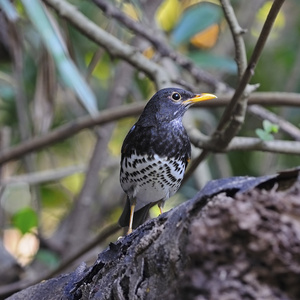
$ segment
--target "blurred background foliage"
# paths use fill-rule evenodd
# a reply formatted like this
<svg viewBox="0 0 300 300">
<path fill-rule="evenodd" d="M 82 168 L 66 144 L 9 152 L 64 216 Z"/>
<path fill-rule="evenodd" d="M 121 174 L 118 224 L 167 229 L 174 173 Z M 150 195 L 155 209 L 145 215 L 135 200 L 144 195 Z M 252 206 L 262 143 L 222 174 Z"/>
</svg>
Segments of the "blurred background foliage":
<svg viewBox="0 0 300 300">
<path fill-rule="evenodd" d="M 18 1 L 0 0 L 0 152 L 23 142 L 35 136 L 42 136 L 61 126 L 86 115 L 95 115 L 111 105 L 111 94 L 120 82 L 116 80 L 122 60 L 110 57 L 108 53 L 82 34 L 40 1 Z M 97 139 L 94 131 L 89 129 L 18 160 L 1 165 L 0 216 L 1 236 L 6 248 L 15 256 L 20 264 L 34 266 L 39 263 L 45 268 L 53 268 L 68 254 L 64 250 L 64 234 L 61 224 L 66 221 L 75 200 L 79 195 L 84 182 L 86 170 Z M 234 57 L 233 41 L 218 1 L 192 1 L 166 0 L 161 2 L 155 14 L 156 25 L 164 34 L 169 45 L 189 58 L 197 65 L 233 87 L 237 81 L 237 69 Z M 292 0 L 286 2 L 276 21 L 252 81 L 260 84 L 259 91 L 277 91 L 300 92 L 299 72 L 300 68 L 299 34 L 300 30 L 300 1 Z M 210 179 L 239 175 L 257 176 L 300 165 L 300 160 L 298 156 L 253 152 L 234 151 L 227 154 L 212 154 L 208 160 L 198 168 L 195 174 L 167 204 L 166 210 L 191 197 Z M 98 232 L 109 223 L 116 222 L 122 210 L 123 196 L 118 180 L 120 149 L 125 135 L 136 119 L 132 116 L 116 122 L 109 141 L 104 166 L 99 172 L 98 188 L 94 199 L 87 238 Z M 142 42 L 130 31 L 115 20 L 108 17 L 90 1 L 70 0 L 85 16 L 122 41 L 129 44 L 135 43 L 148 59 L 158 60 L 156 51 L 146 41 Z M 232 0 L 232 4 L 242 27 L 248 30 L 244 36 L 248 57 L 252 51 L 273 1 L 262 1 Z M 155 86 L 151 80 L 137 70 L 128 73 L 129 84 L 125 85 L 120 105 L 148 100 L 155 91 Z M 189 115 L 206 135 L 213 131 L 224 109 L 196 109 Z M 122 1 L 109 1 L 135 20 L 147 24 L 149 17 L 138 0 Z M 298 127 L 300 123 L 300 108 L 268 107 Z M 256 137 L 256 128 L 264 129 L 262 121 L 248 114 L 240 135 Z M 209 86 L 200 83 L 197 88 L 201 91 L 214 92 Z M 271 133 L 276 138 L 289 139 L 280 131 Z M 155 217 L 158 212 L 155 208 L 151 213 Z"/>
</svg>

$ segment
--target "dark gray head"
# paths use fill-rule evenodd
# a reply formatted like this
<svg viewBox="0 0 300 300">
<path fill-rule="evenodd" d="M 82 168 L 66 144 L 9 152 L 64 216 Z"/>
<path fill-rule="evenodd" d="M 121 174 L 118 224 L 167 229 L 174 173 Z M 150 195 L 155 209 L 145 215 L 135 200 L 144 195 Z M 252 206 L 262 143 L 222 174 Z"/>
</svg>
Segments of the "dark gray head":
<svg viewBox="0 0 300 300">
<path fill-rule="evenodd" d="M 176 119 L 182 119 L 183 115 L 191 105 L 197 102 L 203 101 L 216 98 L 216 95 L 204 93 L 200 94 L 195 94 L 189 91 L 183 89 L 177 88 L 166 88 L 160 90 L 150 99 L 145 108 L 138 121 L 138 124 L 142 126 L 152 126 L 158 123 L 170 122 Z"/>
</svg>

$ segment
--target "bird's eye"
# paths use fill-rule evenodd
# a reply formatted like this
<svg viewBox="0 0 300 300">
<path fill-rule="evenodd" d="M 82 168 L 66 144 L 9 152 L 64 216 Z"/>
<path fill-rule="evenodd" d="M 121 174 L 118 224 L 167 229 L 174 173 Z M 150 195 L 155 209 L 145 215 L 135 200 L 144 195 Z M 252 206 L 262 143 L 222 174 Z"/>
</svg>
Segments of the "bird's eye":
<svg viewBox="0 0 300 300">
<path fill-rule="evenodd" d="M 181 95 L 179 93 L 175 92 L 172 94 L 172 99 L 176 101 L 179 101 L 181 99 Z"/>
</svg>

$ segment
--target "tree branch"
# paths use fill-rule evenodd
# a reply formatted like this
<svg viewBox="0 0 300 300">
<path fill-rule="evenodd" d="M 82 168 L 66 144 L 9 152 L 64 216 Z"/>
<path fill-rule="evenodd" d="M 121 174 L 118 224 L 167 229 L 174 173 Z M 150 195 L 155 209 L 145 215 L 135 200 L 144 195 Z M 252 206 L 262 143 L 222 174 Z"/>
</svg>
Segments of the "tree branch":
<svg viewBox="0 0 300 300">
<path fill-rule="evenodd" d="M 260 35 L 256 44 L 249 62 L 247 67 L 242 77 L 230 103 L 226 108 L 223 114 L 219 124 L 213 138 L 213 143 L 217 143 L 221 147 L 225 147 L 229 143 L 233 136 L 235 136 L 239 129 L 244 119 L 244 115 L 239 114 L 242 110 L 245 114 L 245 103 L 239 99 L 245 95 L 245 89 L 250 80 L 254 73 L 255 68 L 270 32 L 277 15 L 279 13 L 280 9 L 284 2 L 284 0 L 275 0 L 268 15 L 263 27 Z"/>
<path fill-rule="evenodd" d="M 300 192 L 299 168 L 275 174 L 261 177 L 237 177 L 215 180 L 210 182 L 190 200 L 159 216 L 146 222 L 130 234 L 109 245 L 103 252 L 99 254 L 96 261 L 88 268 L 84 262 L 74 271 L 41 283 L 10 297 L 9 300 L 72 299 L 178 299 L 263 299 L 299 299 L 300 288 L 298 283 L 299 271 L 299 227 L 300 205 L 298 200 Z M 0 295 L 9 296 L 2 293 L 4 289 L 0 287 Z"/>
<path fill-rule="evenodd" d="M 166 44 L 161 36 L 139 22 L 137 22 L 130 18 L 118 8 L 112 5 L 106 0 L 92 0 L 109 18 L 113 18 L 117 20 L 124 25 L 129 29 L 135 33 L 139 35 L 151 43 L 154 48 L 159 52 L 162 57 L 168 57 L 175 61 L 179 66 L 186 70 L 194 77 L 197 82 L 203 82 L 211 86 L 218 91 L 222 91 L 231 90 L 226 83 L 222 82 L 218 80 L 213 76 L 207 72 L 197 67 L 191 60 L 179 53 L 175 51 L 167 44 Z M 182 81 L 181 84 L 185 85 Z"/>
<path fill-rule="evenodd" d="M 15 184 L 22 183 L 26 183 L 30 185 L 34 185 L 53 181 L 57 181 L 61 179 L 71 175 L 75 173 L 81 173 L 86 171 L 87 167 L 82 165 L 77 165 L 72 166 L 44 171 L 29 173 L 22 175 L 16 176 L 4 179 L 1 181 L 0 186 L 14 185 Z"/>
<path fill-rule="evenodd" d="M 102 29 L 82 14 L 71 4 L 63 0 L 42 0 L 47 4 L 53 8 L 63 18 L 67 20 L 81 32 L 86 36 L 99 45 L 105 48 L 106 50 L 112 57 L 121 58 L 149 76 L 156 84 L 157 88 L 160 89 L 171 85 L 171 82 L 174 78 L 169 74 L 160 66 L 147 58 L 135 48 L 126 44 Z"/>
<path fill-rule="evenodd" d="M 260 36 L 257 42 L 249 64 L 244 72 L 246 57 L 244 43 L 241 35 L 241 31 L 234 12 L 229 1 L 227 0 L 220 0 L 225 16 L 230 28 L 235 44 L 235 50 L 238 68 L 240 77 L 238 86 L 229 104 L 226 108 L 216 129 L 208 143 L 212 144 L 214 148 L 226 148 L 231 140 L 239 131 L 244 121 L 247 107 L 247 99 L 249 95 L 257 86 L 250 87 L 248 84 L 253 74 L 256 62 L 257 62 L 270 31 L 276 16 L 279 11 L 281 6 L 276 4 L 278 2 L 282 2 L 285 0 L 275 0 L 270 12 L 265 23 Z M 195 170 L 202 160 L 206 158 L 209 153 L 208 150 L 204 150 L 197 158 L 192 161 L 184 177 L 188 178 Z M 248 88 L 245 92 L 246 86 Z"/>
<path fill-rule="evenodd" d="M 259 138 L 245 137 L 234 137 L 231 141 L 226 148 L 220 148 L 214 145 L 209 143 L 209 137 L 200 133 L 197 129 L 193 128 L 189 128 L 188 131 L 190 138 L 192 144 L 196 147 L 214 152 L 227 152 L 235 150 L 248 151 L 260 151 L 276 153 L 289 154 L 293 154 L 300 155 L 300 142 L 296 141 L 287 141 L 279 140 L 267 141 L 263 141 Z"/>
<path fill-rule="evenodd" d="M 57 128 L 45 135 L 35 137 L 9 149 L 5 149 L 0 152 L 0 165 L 11 160 L 20 158 L 22 156 L 30 152 L 39 150 L 70 137 L 75 134 L 84 129 L 93 127 L 97 125 L 101 125 L 118 120 L 125 117 L 136 116 L 141 113 L 146 103 L 135 103 L 133 104 L 126 105 L 108 109 L 101 111 L 96 117 L 85 116 Z M 282 93 L 278 92 L 272 93 L 266 92 L 252 93 L 249 99 L 249 105 L 256 104 L 281 106 L 287 106 L 300 107 L 300 94 L 292 93 Z M 217 99 L 200 103 L 192 107 L 193 110 L 197 107 L 210 108 L 224 106 L 228 105 L 231 97 L 230 95 L 226 96 L 222 96 Z"/>
<path fill-rule="evenodd" d="M 140 106 L 134 105 L 128 105 L 114 108 L 103 111 L 96 117 L 91 117 L 87 116 L 66 124 L 58 128 L 43 136 L 39 137 L 35 137 L 11 149 L 3 150 L 0 154 L 0 165 L 10 160 L 18 158 L 27 153 L 41 149 L 52 144 L 63 140 L 77 133 L 81 130 L 85 128 L 89 128 L 97 125 L 101 125 L 111 121 L 119 119 L 127 115 L 135 115 L 139 114 L 145 104 L 141 104 Z"/>
<path fill-rule="evenodd" d="M 241 79 L 244 72 L 247 66 L 247 62 L 246 51 L 244 41 L 242 36 L 245 32 L 245 30 L 241 28 L 236 17 L 232 6 L 229 0 L 220 0 L 225 17 L 232 33 L 233 38 L 235 47 L 235 51 L 236 61 L 238 69 L 238 76 L 239 80 Z"/>
</svg>

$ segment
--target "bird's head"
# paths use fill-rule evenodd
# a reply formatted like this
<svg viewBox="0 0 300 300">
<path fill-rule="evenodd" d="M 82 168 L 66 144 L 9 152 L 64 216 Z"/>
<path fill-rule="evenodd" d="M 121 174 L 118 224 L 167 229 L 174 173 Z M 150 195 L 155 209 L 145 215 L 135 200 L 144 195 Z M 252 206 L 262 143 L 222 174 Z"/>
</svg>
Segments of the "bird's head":
<svg viewBox="0 0 300 300">
<path fill-rule="evenodd" d="M 153 122 L 157 122 L 161 123 L 166 122 L 170 122 L 176 119 L 181 119 L 189 107 L 195 103 L 212 99 L 217 98 L 215 95 L 206 93 L 199 94 L 195 94 L 189 91 L 183 89 L 177 88 L 166 88 L 160 90 L 150 99 L 145 108 L 139 120 L 139 122 L 145 125 L 153 125 Z"/>
</svg>

